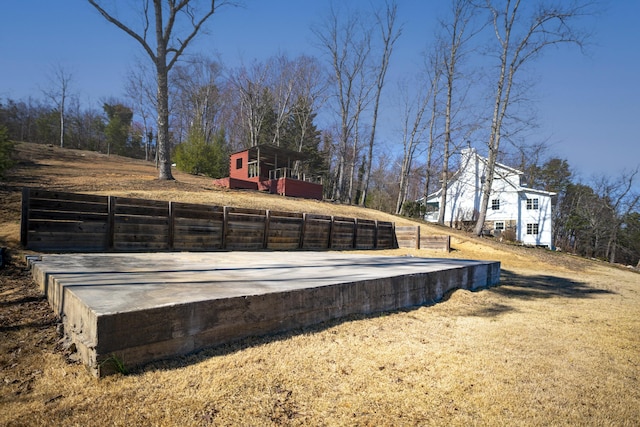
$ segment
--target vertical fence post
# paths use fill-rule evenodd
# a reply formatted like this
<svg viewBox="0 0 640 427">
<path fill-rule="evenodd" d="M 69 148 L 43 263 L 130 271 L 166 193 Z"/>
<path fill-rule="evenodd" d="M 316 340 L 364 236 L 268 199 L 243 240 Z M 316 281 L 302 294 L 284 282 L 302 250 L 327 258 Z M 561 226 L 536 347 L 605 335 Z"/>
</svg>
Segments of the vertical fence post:
<svg viewBox="0 0 640 427">
<path fill-rule="evenodd" d="M 303 213 L 302 216 L 302 225 L 300 233 L 299 243 L 298 248 L 303 250 L 304 246 L 305 236 L 305 232 L 307 221 L 307 213 Z"/>
<path fill-rule="evenodd" d="M 223 215 L 222 236 L 222 249 L 226 249 L 227 245 L 227 238 L 228 220 L 228 216 L 230 207 L 224 205 L 223 210 Z"/>
<path fill-rule="evenodd" d="M 331 250 L 333 247 L 333 240 L 334 220 L 334 216 L 332 215 L 330 220 L 329 233 L 328 249 Z"/>
<path fill-rule="evenodd" d="M 392 222 L 392 239 L 391 246 L 392 244 L 392 249 L 398 249 L 399 247 L 399 245 L 396 233 L 396 227 L 395 222 Z"/>
<path fill-rule="evenodd" d="M 373 248 L 376 249 L 378 248 L 378 220 L 375 220 L 373 243 Z"/>
<path fill-rule="evenodd" d="M 355 218 L 353 224 L 353 233 L 352 248 L 355 249 L 357 248 L 357 244 L 358 224 L 358 220 L 359 219 Z"/>
<path fill-rule="evenodd" d="M 420 238 L 421 240 L 420 231 L 420 226 L 416 226 L 416 234 L 415 232 L 416 238 L 416 242 L 415 249 L 420 249 Z"/>
<path fill-rule="evenodd" d="M 263 249 L 267 249 L 268 247 L 268 237 L 270 226 L 271 214 L 270 210 L 266 210 L 265 219 L 264 229 L 263 242 Z"/>
<path fill-rule="evenodd" d="M 169 220 L 168 229 L 168 250 L 174 250 L 175 228 L 175 223 L 174 202 L 169 200 L 168 209 L 168 222 Z"/>
<path fill-rule="evenodd" d="M 21 245 L 26 248 L 28 245 L 29 214 L 30 194 L 30 188 L 24 186 L 22 190 L 21 215 L 21 228 L 20 237 Z"/>
<path fill-rule="evenodd" d="M 115 222 L 116 200 L 116 196 L 108 196 L 108 210 L 107 233 L 107 250 L 111 250 L 114 249 L 115 243 Z"/>
</svg>

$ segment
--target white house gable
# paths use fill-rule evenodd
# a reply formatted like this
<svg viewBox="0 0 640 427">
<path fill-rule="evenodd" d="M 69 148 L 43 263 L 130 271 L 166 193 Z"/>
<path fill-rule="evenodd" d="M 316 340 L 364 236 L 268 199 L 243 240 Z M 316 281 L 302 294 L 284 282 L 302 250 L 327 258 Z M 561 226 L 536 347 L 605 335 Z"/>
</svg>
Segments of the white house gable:
<svg viewBox="0 0 640 427">
<path fill-rule="evenodd" d="M 529 245 L 543 245 L 552 247 L 552 193 L 527 188 L 521 185 L 523 175 L 522 171 L 497 163 L 495 170 L 485 224 L 487 231 L 497 235 L 507 230 L 513 230 L 517 240 Z M 475 149 L 469 148 L 462 151 L 461 168 L 448 182 L 444 222 L 453 227 L 460 227 L 464 224 L 476 221 L 480 208 L 482 188 L 486 177 L 487 160 L 476 153 Z M 425 217 L 427 221 L 438 222 L 438 209 L 441 198 L 441 190 L 427 197 L 427 205 L 431 208 Z"/>
</svg>

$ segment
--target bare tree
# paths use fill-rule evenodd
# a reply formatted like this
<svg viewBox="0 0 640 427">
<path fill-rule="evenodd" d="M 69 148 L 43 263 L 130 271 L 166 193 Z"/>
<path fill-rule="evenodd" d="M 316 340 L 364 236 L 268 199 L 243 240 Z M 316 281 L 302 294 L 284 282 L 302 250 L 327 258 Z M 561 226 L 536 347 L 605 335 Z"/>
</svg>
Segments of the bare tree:
<svg viewBox="0 0 640 427">
<path fill-rule="evenodd" d="M 483 187 L 479 214 L 474 231 L 476 235 L 481 235 L 486 217 L 489 199 L 503 131 L 503 125 L 512 104 L 511 93 L 517 78 L 524 66 L 537 58 L 547 47 L 564 43 L 582 45 L 586 36 L 577 30 L 575 21 L 589 13 L 590 2 L 560 1 L 547 2 L 539 1 L 521 2 L 521 0 L 486 0 L 486 7 L 491 16 L 499 60 L 498 65 L 499 71 L 496 79 L 494 104 L 488 142 L 488 158 L 486 170 L 486 177 Z"/>
<path fill-rule="evenodd" d="M 439 114 L 438 107 L 438 98 L 440 90 L 440 83 L 443 71 L 441 60 L 441 55 L 436 53 L 430 57 L 430 70 L 425 74 L 430 75 L 431 95 L 429 100 L 430 104 L 430 116 L 428 124 L 428 138 L 426 151 L 425 178 L 423 196 L 425 205 L 429 194 L 431 173 L 433 159 L 433 152 L 438 136 L 436 131 Z"/>
<path fill-rule="evenodd" d="M 277 146 L 281 145 L 282 132 L 286 122 L 295 104 L 296 99 L 295 92 L 300 76 L 300 70 L 296 61 L 292 61 L 283 54 L 269 59 L 272 64 L 269 68 L 272 72 L 270 86 L 272 90 L 274 104 L 273 109 L 275 113 L 275 120 L 272 144 Z"/>
<path fill-rule="evenodd" d="M 423 80 L 421 80 L 422 84 L 410 84 L 406 82 L 399 85 L 398 91 L 402 97 L 402 104 L 403 108 L 402 117 L 402 131 L 403 155 L 400 170 L 398 197 L 396 203 L 395 214 L 401 214 L 403 205 L 406 200 L 409 179 L 412 168 L 415 153 L 423 139 L 425 130 L 427 127 L 424 122 L 423 117 L 429 103 L 433 96 L 434 86 L 427 86 Z"/>
<path fill-rule="evenodd" d="M 299 127 L 302 131 L 300 138 L 297 144 L 297 150 L 302 152 L 304 141 L 306 137 L 305 132 L 312 120 L 315 113 L 326 100 L 326 91 L 327 87 L 326 82 L 322 77 L 322 67 L 316 58 L 304 55 L 297 58 L 296 63 L 298 80 L 296 86 L 297 102 L 303 102 L 306 108 L 298 108 L 295 115 L 295 119 Z"/>
<path fill-rule="evenodd" d="M 232 75 L 231 80 L 239 95 L 240 107 L 240 119 L 243 123 L 242 127 L 248 129 L 249 142 L 249 146 L 254 146 L 258 145 L 262 127 L 266 113 L 265 107 L 268 102 L 265 98 L 267 87 L 267 76 L 269 72 L 266 64 L 255 61 L 250 68 L 242 66 Z"/>
<path fill-rule="evenodd" d="M 106 11 L 100 4 L 100 0 L 87 0 L 90 4 L 96 8 L 105 19 L 115 25 L 138 42 L 152 61 L 155 67 L 157 86 L 157 138 L 159 158 L 159 180 L 172 180 L 169 133 L 169 101 L 168 74 L 185 50 L 201 30 L 205 23 L 224 2 L 212 0 L 206 3 L 189 0 L 144 0 L 140 11 L 142 27 L 136 30 L 131 26 L 126 24 L 113 13 Z M 150 36 L 151 31 L 156 37 Z"/>
<path fill-rule="evenodd" d="M 597 182 L 596 187 L 600 197 L 605 203 L 604 205 L 608 211 L 607 217 L 611 219 L 605 222 L 609 230 L 608 239 L 604 256 L 608 259 L 610 263 L 615 263 L 616 259 L 616 250 L 618 246 L 618 237 L 621 225 L 626 217 L 640 206 L 640 193 L 634 191 L 634 182 L 637 176 L 640 172 L 640 168 L 637 168 L 630 172 L 623 171 L 617 179 L 613 180 L 606 178 L 602 178 Z"/>
<path fill-rule="evenodd" d="M 135 66 L 130 68 L 127 76 L 127 80 L 125 90 L 133 105 L 136 111 L 136 114 L 142 118 L 143 129 L 145 145 L 145 160 L 150 161 L 151 146 L 154 130 L 150 123 L 151 118 L 153 115 L 153 111 L 157 111 L 155 104 L 156 100 L 154 88 L 158 86 L 152 76 L 152 74 L 144 62 L 140 61 Z"/>
<path fill-rule="evenodd" d="M 73 77 L 71 73 L 61 65 L 59 64 L 52 67 L 49 77 L 49 87 L 43 91 L 43 94 L 52 101 L 58 110 L 60 125 L 60 147 L 64 147 L 65 133 L 65 109 L 68 97 L 70 96 L 70 88 Z"/>
<path fill-rule="evenodd" d="M 217 62 L 199 55 L 189 59 L 184 65 L 177 65 L 171 79 L 173 92 L 172 115 L 176 117 L 181 131 L 179 135 L 180 141 L 184 140 L 192 130 L 204 137 L 206 143 L 210 143 L 216 130 L 220 128 L 219 120 L 221 105 L 218 85 L 221 80 L 222 70 L 221 65 Z"/>
<path fill-rule="evenodd" d="M 368 60 L 371 47 L 369 31 L 363 30 L 358 14 L 352 12 L 347 14 L 345 20 L 341 20 L 340 13 L 332 6 L 327 17 L 322 26 L 313 30 L 322 50 L 326 53 L 332 68 L 335 106 L 340 119 L 338 138 L 337 159 L 337 167 L 332 194 L 332 198 L 336 200 L 345 200 L 348 192 L 345 187 L 347 174 L 348 144 L 351 140 L 357 148 L 357 141 L 354 134 L 364 106 L 363 95 L 367 92 L 362 90 L 361 79 Z"/>
<path fill-rule="evenodd" d="M 444 127 L 444 139 L 441 182 L 441 197 L 439 211 L 438 223 L 444 225 L 445 212 L 447 199 L 447 190 L 449 174 L 449 165 L 452 148 L 452 122 L 454 114 L 454 101 L 457 82 L 459 78 L 459 67 L 460 63 L 467 52 L 466 46 L 477 33 L 481 27 L 475 28 L 470 27 L 478 10 L 471 0 L 452 0 L 451 9 L 451 21 L 442 21 L 440 25 L 443 33 L 440 43 L 435 47 L 442 52 L 442 58 L 445 98 Z"/>
<path fill-rule="evenodd" d="M 385 79 L 391 56 L 395 43 L 401 34 L 401 29 L 395 30 L 395 25 L 397 13 L 397 4 L 394 2 L 387 2 L 384 16 L 377 12 L 376 17 L 382 38 L 383 50 L 380 60 L 377 76 L 375 82 L 375 94 L 372 114 L 373 114 L 368 144 L 367 164 L 364 171 L 364 178 L 363 189 L 360 197 L 359 204 L 364 206 L 368 190 L 370 173 L 372 165 L 373 151 L 381 94 L 385 83 Z"/>
</svg>

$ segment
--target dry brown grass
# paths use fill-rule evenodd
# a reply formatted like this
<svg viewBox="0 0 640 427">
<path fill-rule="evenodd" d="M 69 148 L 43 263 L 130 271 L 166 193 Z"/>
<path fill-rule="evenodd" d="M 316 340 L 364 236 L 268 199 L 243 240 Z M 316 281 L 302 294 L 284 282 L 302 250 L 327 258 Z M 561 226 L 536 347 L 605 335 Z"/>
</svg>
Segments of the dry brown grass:
<svg viewBox="0 0 640 427">
<path fill-rule="evenodd" d="M 453 232 L 453 252 L 446 256 L 500 260 L 504 269 L 500 286 L 477 292 L 455 291 L 441 304 L 367 317 L 355 317 L 275 336 L 250 339 L 183 358 L 155 363 L 133 373 L 95 380 L 80 365 L 70 363 L 56 347 L 55 324 L 45 302 L 39 297 L 17 259 L 2 272 L 0 294 L 0 425 L 456 425 L 636 425 L 640 419 L 640 276 L 634 272 L 561 254 L 509 246 Z M 246 192 L 212 191 L 204 179 L 179 175 L 177 184 L 153 181 L 153 169 L 142 163 L 96 157 L 87 166 L 83 161 L 94 154 L 23 145 L 20 154 L 33 156 L 34 162 L 15 171 L 0 195 L 8 202 L 0 213 L 0 238 L 16 242 L 16 219 L 14 189 L 35 173 L 38 183 L 62 190 L 126 194 L 131 196 L 302 211 L 387 219 L 383 214 L 317 202 L 306 202 Z M 411 250 L 396 250 L 388 253 L 418 256 L 443 256 Z M 95 173 L 91 180 L 84 182 L 78 171 Z M 36 156 L 40 149 L 53 152 L 49 159 Z M 442 229 L 424 226 L 429 232 L 442 233 Z M 74 156 L 59 160 L 58 155 Z"/>
</svg>

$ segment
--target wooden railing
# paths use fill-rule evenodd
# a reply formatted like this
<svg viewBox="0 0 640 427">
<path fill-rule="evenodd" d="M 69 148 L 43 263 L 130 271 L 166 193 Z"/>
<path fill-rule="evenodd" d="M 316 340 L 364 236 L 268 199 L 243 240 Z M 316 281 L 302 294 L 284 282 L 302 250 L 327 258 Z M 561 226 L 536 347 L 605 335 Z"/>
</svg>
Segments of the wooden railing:
<svg viewBox="0 0 640 427">
<path fill-rule="evenodd" d="M 170 250 L 191 251 L 232 250 L 288 250 L 303 249 L 308 250 L 391 249 L 397 247 L 394 223 L 388 222 L 301 213 L 297 213 L 150 200 L 121 197 L 55 192 L 37 189 L 24 188 L 22 198 L 21 243 L 26 248 L 39 251 L 82 252 L 91 251 L 166 251 Z"/>
</svg>

